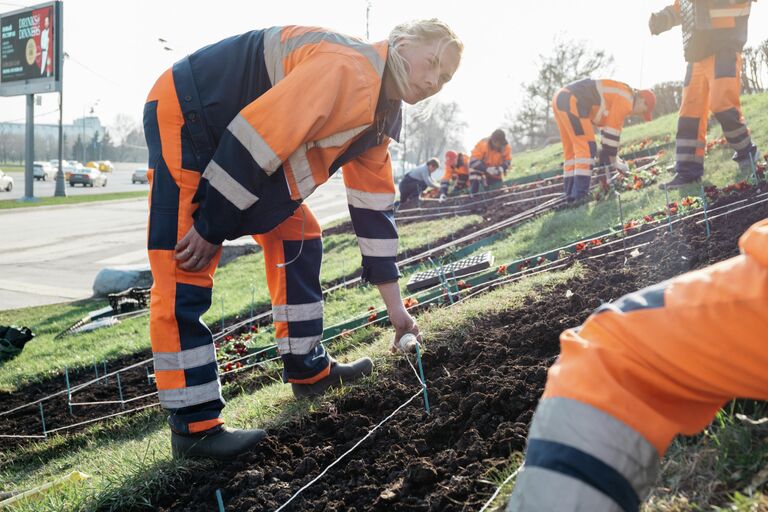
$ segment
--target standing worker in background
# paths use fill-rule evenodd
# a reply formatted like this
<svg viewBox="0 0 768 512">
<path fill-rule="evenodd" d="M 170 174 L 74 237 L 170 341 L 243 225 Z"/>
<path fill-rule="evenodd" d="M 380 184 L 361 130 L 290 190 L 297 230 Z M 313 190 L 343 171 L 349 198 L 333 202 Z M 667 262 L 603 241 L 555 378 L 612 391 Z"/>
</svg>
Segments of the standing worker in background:
<svg viewBox="0 0 768 512">
<path fill-rule="evenodd" d="M 561 336 L 561 354 L 549 371 L 546 387 L 530 427 L 525 463 L 506 512 L 583 511 L 600 512 L 637 511 L 656 480 L 660 460 L 677 434 L 693 435 L 706 427 L 725 404 L 735 398 L 768 399 L 768 353 L 765 349 L 768 317 L 768 218 L 752 226 L 740 239 L 741 255 L 633 293 L 598 308 L 580 328 L 567 330 Z"/>
<path fill-rule="evenodd" d="M 684 52 L 687 67 L 677 129 L 675 177 L 663 186 L 672 189 L 700 181 L 704 171 L 704 156 L 709 112 L 712 111 L 720 124 L 725 138 L 735 152 L 732 159 L 737 162 L 742 171 L 754 172 L 757 151 L 744 120 L 740 105 L 742 50 L 747 41 L 748 23 L 752 0 L 711 0 L 706 2 L 690 0 L 676 0 L 674 4 L 652 15 L 649 21 L 650 32 L 654 35 L 662 33 L 677 25 L 682 25 Z"/>
<path fill-rule="evenodd" d="M 481 183 L 485 183 L 485 188 L 492 188 L 500 184 L 511 162 L 511 148 L 507 141 L 504 131 L 500 129 L 495 129 L 490 138 L 484 138 L 477 143 L 471 154 L 469 166 L 470 193 L 475 194 L 479 191 Z"/>
<path fill-rule="evenodd" d="M 447 150 L 445 156 L 445 170 L 440 182 L 440 201 L 445 200 L 449 192 L 449 187 L 453 182 L 453 192 L 457 192 L 466 190 L 468 186 L 469 172 L 468 165 L 469 159 L 468 155 L 451 150 Z"/>
<path fill-rule="evenodd" d="M 331 386 L 349 382 L 371 372 L 373 363 L 367 357 L 346 365 L 333 361 L 320 342 L 323 330 L 323 304 L 320 277 L 322 246 L 320 225 L 303 201 L 342 166 L 352 222 L 362 254 L 362 279 L 378 287 L 398 339 L 407 333 L 419 334 L 417 325 L 401 303 L 396 262 L 398 239 L 393 213 L 395 192 L 388 143 L 399 136 L 401 100 L 411 105 L 437 93 L 451 79 L 458 66 L 464 46 L 448 26 L 435 19 L 397 25 L 387 40 L 371 44 L 321 28 L 290 26 L 256 30 L 212 44 L 179 61 L 159 78 L 149 95 L 143 114 L 149 154 L 151 179 L 148 248 L 153 277 L 150 326 L 158 396 L 163 407 L 169 411 L 173 456 L 229 458 L 248 450 L 265 437 L 263 429 L 241 430 L 225 428 L 220 414 L 224 405 L 211 332 L 200 318 L 211 306 L 213 279 L 223 241 L 251 234 L 263 249 L 278 348 L 284 365 L 283 376 L 297 398 L 320 395 Z"/>
<path fill-rule="evenodd" d="M 553 98 L 553 113 L 559 129 L 563 151 L 564 191 L 568 204 L 577 205 L 586 200 L 588 196 L 593 166 L 596 162 L 597 148 L 595 140 L 594 127 L 599 127 L 601 136 L 600 165 L 618 169 L 623 172 L 627 170 L 626 165 L 617 157 L 621 133 L 626 118 L 631 115 L 642 115 L 645 121 L 650 121 L 656 101 L 656 97 L 652 90 L 637 90 L 621 82 L 605 79 L 585 79 L 572 83 L 559 90 Z"/>
<path fill-rule="evenodd" d="M 436 158 L 430 158 L 426 163 L 411 170 L 404 176 L 399 185 L 400 197 L 400 205 L 406 202 L 412 197 L 418 197 L 425 188 L 430 187 L 437 189 L 440 186 L 432 179 L 431 174 L 439 168 L 441 162 Z"/>
</svg>

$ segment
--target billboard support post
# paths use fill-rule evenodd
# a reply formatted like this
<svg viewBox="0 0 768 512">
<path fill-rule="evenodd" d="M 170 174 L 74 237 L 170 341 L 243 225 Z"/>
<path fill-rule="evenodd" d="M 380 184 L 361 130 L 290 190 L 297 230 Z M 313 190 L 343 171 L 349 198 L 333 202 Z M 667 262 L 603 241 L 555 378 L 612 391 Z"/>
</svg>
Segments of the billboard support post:
<svg viewBox="0 0 768 512">
<path fill-rule="evenodd" d="M 34 94 L 26 94 L 26 129 L 25 152 L 25 194 L 20 201 L 35 201 L 34 194 L 34 178 L 33 171 L 34 149 Z"/>
<path fill-rule="evenodd" d="M 63 87 L 59 92 L 59 116 L 58 139 L 58 169 L 56 175 L 54 197 L 66 197 L 66 189 L 64 181 L 63 164 Z"/>
</svg>

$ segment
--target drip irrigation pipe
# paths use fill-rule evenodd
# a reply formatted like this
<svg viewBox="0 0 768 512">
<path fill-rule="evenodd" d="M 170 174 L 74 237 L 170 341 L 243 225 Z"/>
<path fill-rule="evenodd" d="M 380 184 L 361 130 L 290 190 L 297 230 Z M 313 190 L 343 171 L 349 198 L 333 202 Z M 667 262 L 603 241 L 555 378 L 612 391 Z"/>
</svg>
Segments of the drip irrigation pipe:
<svg viewBox="0 0 768 512">
<path fill-rule="evenodd" d="M 144 366 L 151 362 L 152 358 L 135 363 L 129 366 L 109 373 L 73 387 L 69 390 L 65 389 L 30 402 L 5 411 L 0 411 L 0 417 L 30 406 L 32 406 L 47 400 L 64 394 L 71 393 L 84 388 L 103 379 L 113 376 L 120 372 L 129 370 L 137 367 Z M 732 203 L 708 210 L 709 215 L 714 212 L 733 207 L 734 205 L 752 201 L 749 205 L 728 210 L 720 214 L 708 217 L 711 220 L 732 212 L 747 208 L 754 205 L 762 204 L 768 200 L 754 201 L 754 199 L 768 196 L 768 193 L 762 193 L 752 198 L 739 200 Z M 471 237 L 463 237 L 450 244 L 449 243 L 416 256 L 409 258 L 409 262 L 414 260 L 416 257 L 423 258 L 425 254 L 436 252 L 439 248 L 449 247 L 455 244 L 470 238 Z M 236 324 L 238 328 L 255 320 L 269 316 L 272 312 L 264 312 L 253 318 L 247 319 Z M 693 212 L 672 221 L 673 224 L 705 213 L 704 212 Z M 660 225 L 651 229 L 632 235 L 627 235 L 627 239 L 644 235 L 652 231 L 659 229 Z M 535 255 L 527 259 L 532 259 L 551 252 L 565 249 L 574 245 L 573 243 L 560 248 L 545 252 Z M 219 333 L 214 336 L 214 340 L 219 339 L 227 333 Z M 620 242 L 618 240 L 604 243 L 604 245 L 609 245 Z M 495 225 L 499 229 L 506 226 L 497 226 L 509 221 L 504 221 Z M 540 210 L 545 205 L 538 205 L 540 206 L 531 210 Z M 440 297 L 437 297 L 421 304 L 429 303 Z M 230 326 L 230 333 L 234 330 L 234 326 Z M 257 354 L 250 354 L 245 357 L 251 357 Z M 370 325 L 370 323 L 359 327 L 360 328 Z M 271 349 L 271 347 L 263 349 L 265 351 Z M 328 340 L 335 339 L 335 336 L 328 339 Z M 460 298 L 459 301 L 465 300 L 465 298 Z M 555 200 L 551 200 L 546 203 L 550 203 Z M 698 221 L 698 225 L 704 221 Z M 486 228 L 483 232 L 487 232 L 488 228 Z M 240 368 L 236 370 L 241 370 L 244 368 Z"/>
</svg>

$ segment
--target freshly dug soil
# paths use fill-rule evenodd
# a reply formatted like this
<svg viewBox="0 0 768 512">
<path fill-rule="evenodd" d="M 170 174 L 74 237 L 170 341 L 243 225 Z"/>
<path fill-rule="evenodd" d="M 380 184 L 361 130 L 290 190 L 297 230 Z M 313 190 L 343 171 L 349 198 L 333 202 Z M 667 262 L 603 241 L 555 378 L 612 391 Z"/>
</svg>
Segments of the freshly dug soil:
<svg viewBox="0 0 768 512">
<path fill-rule="evenodd" d="M 645 241 L 653 240 L 637 257 L 627 257 L 621 252 L 596 259 L 588 257 L 609 249 L 583 251 L 578 258 L 587 269 L 584 276 L 557 286 L 541 297 L 527 299 L 524 307 L 481 319 L 469 332 L 456 333 L 453 339 L 430 340 L 423 359 L 432 414 L 427 415 L 420 398 L 409 404 L 284 510 L 298 511 L 461 511 L 478 509 L 496 488 L 489 481 L 489 471 L 506 466 L 510 453 L 523 450 L 528 426 L 546 379 L 546 372 L 558 353 L 561 330 L 580 324 L 600 304 L 647 285 L 737 255 L 737 238 L 749 225 L 768 216 L 768 207 L 764 204 L 715 219 L 709 241 L 703 227 L 693 218 L 674 225 L 671 233 L 662 229 L 647 233 Z M 354 389 L 335 403 L 324 403 L 321 409 L 302 421 L 274 431 L 258 450 L 189 477 L 174 487 L 160 489 L 150 498 L 158 510 L 210 511 L 215 508 L 215 490 L 221 488 L 226 511 L 273 511 L 420 389 L 412 368 L 401 358 L 391 374 L 381 376 L 375 389 Z"/>
</svg>

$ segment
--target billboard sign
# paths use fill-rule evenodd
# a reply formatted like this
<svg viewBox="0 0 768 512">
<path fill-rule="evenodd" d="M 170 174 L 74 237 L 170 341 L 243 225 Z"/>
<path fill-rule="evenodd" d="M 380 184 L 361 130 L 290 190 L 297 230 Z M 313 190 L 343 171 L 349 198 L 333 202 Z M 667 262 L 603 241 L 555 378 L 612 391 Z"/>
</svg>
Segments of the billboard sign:
<svg viewBox="0 0 768 512">
<path fill-rule="evenodd" d="M 0 14 L 0 96 L 10 96 L 60 91 L 63 55 L 62 50 L 62 4 L 57 1 L 30 7 L 12 12 Z"/>
</svg>

